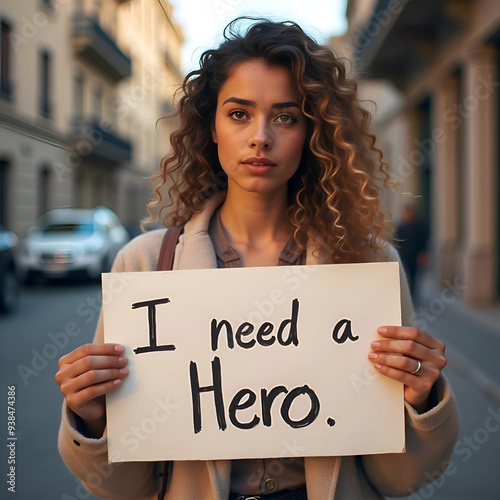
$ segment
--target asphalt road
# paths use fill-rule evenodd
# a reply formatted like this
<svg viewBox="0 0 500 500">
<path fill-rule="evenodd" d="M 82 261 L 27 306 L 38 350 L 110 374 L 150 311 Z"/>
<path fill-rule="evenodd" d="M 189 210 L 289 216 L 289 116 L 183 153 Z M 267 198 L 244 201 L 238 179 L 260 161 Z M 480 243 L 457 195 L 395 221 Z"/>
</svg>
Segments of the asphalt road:
<svg viewBox="0 0 500 500">
<path fill-rule="evenodd" d="M 19 309 L 13 316 L 0 316 L 0 329 L 2 341 L 0 352 L 1 379 L 0 392 L 3 396 L 2 439 L 1 469 L 3 478 L 11 471 L 8 462 L 12 450 L 5 445 L 10 444 L 15 454 L 15 494 L 7 490 L 11 486 L 2 479 L 0 498 L 16 498 L 22 500 L 53 500 L 94 499 L 80 485 L 63 463 L 57 449 L 57 440 L 62 396 L 54 379 L 59 357 L 74 348 L 92 339 L 97 316 L 91 314 L 87 300 L 92 304 L 100 298 L 100 285 L 96 283 L 73 283 L 64 282 L 24 289 Z M 15 441 L 8 441 L 8 386 L 15 386 Z"/>
<path fill-rule="evenodd" d="M 54 378 L 59 356 L 92 339 L 100 296 L 100 287 L 98 283 L 63 282 L 42 285 L 24 290 L 19 310 L 13 316 L 0 316 L 0 329 L 3 346 L 0 350 L 1 382 L 0 389 L 4 396 L 3 439 L 0 468 L 4 479 L 9 472 L 9 457 L 15 459 L 15 496 L 8 491 L 9 483 L 3 480 L 0 492 L 0 498 L 67 500 L 96 498 L 85 492 L 63 463 L 57 450 L 57 436 L 62 398 Z M 450 302 L 451 295 L 434 289 L 427 293 L 417 309 L 418 319 L 427 321 L 426 329 L 446 341 L 449 363 L 445 371 L 457 397 L 461 419 L 460 437 L 447 474 L 408 498 L 412 500 L 496 500 L 500 499 L 500 347 L 500 321 L 494 316 L 471 315 L 460 306 L 460 297 Z M 15 388 L 15 421 L 14 440 L 8 440 L 9 386 Z"/>
</svg>

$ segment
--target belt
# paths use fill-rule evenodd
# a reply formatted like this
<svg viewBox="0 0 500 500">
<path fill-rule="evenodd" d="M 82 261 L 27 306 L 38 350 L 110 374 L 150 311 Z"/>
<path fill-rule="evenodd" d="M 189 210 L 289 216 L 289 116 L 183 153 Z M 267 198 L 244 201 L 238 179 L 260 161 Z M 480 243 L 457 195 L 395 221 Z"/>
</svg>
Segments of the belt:
<svg viewBox="0 0 500 500">
<path fill-rule="evenodd" d="M 279 492 L 268 494 L 270 495 L 247 495 L 234 493 L 230 493 L 229 500 L 307 500 L 306 485 L 292 490 L 288 489 Z"/>
</svg>

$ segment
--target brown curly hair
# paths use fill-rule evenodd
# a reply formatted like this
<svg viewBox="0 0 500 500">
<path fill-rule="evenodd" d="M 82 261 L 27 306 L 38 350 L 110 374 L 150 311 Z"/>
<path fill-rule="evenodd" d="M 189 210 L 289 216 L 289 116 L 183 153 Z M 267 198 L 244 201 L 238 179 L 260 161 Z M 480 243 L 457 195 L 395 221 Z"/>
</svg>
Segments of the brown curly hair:
<svg viewBox="0 0 500 500">
<path fill-rule="evenodd" d="M 236 65 L 257 59 L 289 69 L 297 86 L 301 100 L 300 104 L 307 121 L 308 131 L 300 165 L 288 185 L 289 203 L 288 216 L 294 229 L 294 237 L 300 247 L 305 248 L 310 238 L 321 252 L 326 249 L 332 262 L 360 262 L 372 259 L 391 237 L 393 227 L 389 216 L 379 208 L 380 189 L 376 183 L 377 176 L 386 187 L 391 181 L 381 151 L 375 147 L 375 136 L 368 132 L 371 115 L 358 104 L 356 81 L 347 77 L 344 62 L 335 56 L 327 46 L 320 45 L 293 22 L 276 22 L 265 19 L 237 18 L 224 29 L 224 40 L 218 48 L 205 51 L 200 58 L 200 69 L 190 72 L 183 81 L 177 114 L 180 121 L 178 129 L 171 136 L 171 153 L 162 160 L 160 170 L 152 177 L 156 199 L 148 205 L 150 223 L 153 219 L 153 209 L 159 208 L 157 217 L 166 227 L 182 225 L 202 209 L 206 201 L 227 185 L 227 177 L 220 165 L 216 145 L 212 140 L 211 129 L 215 117 L 218 93 Z M 237 29 L 241 22 L 250 20 L 255 22 L 242 33 Z M 161 191 L 167 186 L 169 202 L 162 206 L 163 197 Z"/>
</svg>

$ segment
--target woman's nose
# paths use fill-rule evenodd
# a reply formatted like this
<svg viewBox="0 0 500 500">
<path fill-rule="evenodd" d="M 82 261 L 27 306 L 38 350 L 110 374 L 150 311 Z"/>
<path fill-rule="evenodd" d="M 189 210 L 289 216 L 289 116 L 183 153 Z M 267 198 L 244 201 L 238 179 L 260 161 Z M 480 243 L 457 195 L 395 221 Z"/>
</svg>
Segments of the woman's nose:
<svg viewBox="0 0 500 500">
<path fill-rule="evenodd" d="M 268 125 L 265 120 L 260 120 L 255 122 L 252 128 L 249 142 L 251 147 L 256 147 L 266 149 L 272 148 L 272 135 Z"/>
</svg>

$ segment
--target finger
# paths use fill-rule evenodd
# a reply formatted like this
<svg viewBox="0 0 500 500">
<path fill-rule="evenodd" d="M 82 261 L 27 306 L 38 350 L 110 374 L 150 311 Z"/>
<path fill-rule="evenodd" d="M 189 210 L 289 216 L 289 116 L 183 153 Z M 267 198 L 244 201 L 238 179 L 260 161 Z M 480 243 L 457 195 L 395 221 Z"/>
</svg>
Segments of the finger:
<svg viewBox="0 0 500 500">
<path fill-rule="evenodd" d="M 66 384 L 65 389 L 69 392 L 75 393 L 83 390 L 90 386 L 97 385 L 110 381 L 120 380 L 128 375 L 129 371 L 127 368 L 122 368 L 118 369 L 110 369 L 94 370 L 88 371 L 73 379 L 72 379 Z"/>
<path fill-rule="evenodd" d="M 396 368 L 375 362 L 374 366 L 377 371 L 386 376 L 401 383 L 415 391 L 422 394 L 428 394 L 436 379 L 433 374 L 428 373 L 427 367 L 423 365 L 421 371 L 417 374 L 412 374 L 407 371 Z"/>
<path fill-rule="evenodd" d="M 426 396 L 427 397 L 436 380 L 437 380 L 441 371 L 437 367 L 425 363 L 421 363 L 421 369 L 417 374 L 413 374 L 407 371 L 380 363 L 376 360 L 374 363 L 374 368 L 383 375 L 402 383 L 417 394 Z"/>
<path fill-rule="evenodd" d="M 428 333 L 415 327 L 389 326 L 382 326 L 377 329 L 377 333 L 386 338 L 389 338 L 403 340 L 412 340 L 430 349 L 440 350 L 444 353 L 445 348 L 444 343 L 428 334 Z"/>
<path fill-rule="evenodd" d="M 84 373 L 75 378 L 67 379 L 62 383 L 60 385 L 61 391 L 66 398 L 72 395 L 80 392 L 94 385 L 97 385 L 109 382 L 114 382 L 116 386 L 124 378 L 129 374 L 128 368 L 119 368 L 121 369 L 93 370 Z"/>
<path fill-rule="evenodd" d="M 65 364 L 71 364 L 80 359 L 90 355 L 99 356 L 107 355 L 110 356 L 119 356 L 123 354 L 124 350 L 124 346 L 119 344 L 113 344 L 109 343 L 105 344 L 100 344 L 88 343 L 90 344 L 85 344 L 79 347 L 67 354 L 61 357 L 59 361 L 59 368 Z"/>
<path fill-rule="evenodd" d="M 371 352 L 368 356 L 370 360 L 378 364 L 397 369 L 408 373 L 414 375 L 421 375 L 424 371 L 424 364 L 415 359 L 411 358 L 405 356 Z M 419 366 L 421 370 L 418 370 Z M 415 373 L 417 369 L 418 373 Z"/>
<path fill-rule="evenodd" d="M 373 351 L 379 353 L 395 354 L 421 360 L 430 360 L 435 356 L 435 352 L 424 346 L 414 341 L 408 340 L 379 340 L 371 342 L 370 345 Z"/>
<path fill-rule="evenodd" d="M 94 370 L 108 369 L 115 368 L 119 369 L 125 367 L 129 360 L 124 356 L 88 356 L 83 358 L 77 359 L 74 363 L 62 365 L 62 366 L 56 374 L 55 377 L 56 382 L 61 386 L 87 372 Z"/>
<path fill-rule="evenodd" d="M 87 387 L 80 391 L 71 394 L 66 397 L 67 404 L 75 413 L 80 414 L 89 401 L 93 400 L 110 392 L 120 386 L 122 382 L 120 379 L 116 379 Z"/>
<path fill-rule="evenodd" d="M 440 370 L 444 369 L 447 364 L 446 358 L 443 352 L 439 350 L 431 350 L 413 341 L 401 340 L 382 340 L 380 341 L 372 341 L 371 346 L 373 352 L 378 353 L 395 354 L 401 356 L 405 356 L 414 360 L 423 362 Z"/>
</svg>

